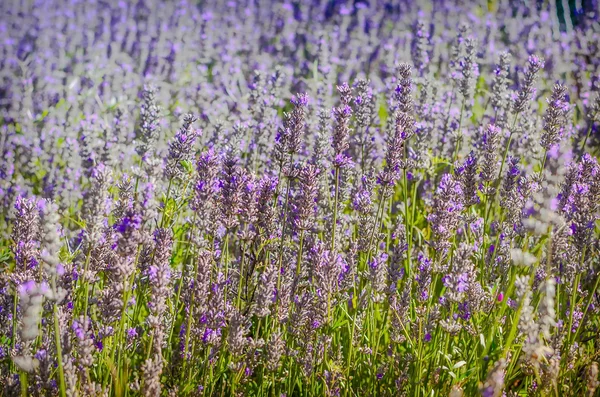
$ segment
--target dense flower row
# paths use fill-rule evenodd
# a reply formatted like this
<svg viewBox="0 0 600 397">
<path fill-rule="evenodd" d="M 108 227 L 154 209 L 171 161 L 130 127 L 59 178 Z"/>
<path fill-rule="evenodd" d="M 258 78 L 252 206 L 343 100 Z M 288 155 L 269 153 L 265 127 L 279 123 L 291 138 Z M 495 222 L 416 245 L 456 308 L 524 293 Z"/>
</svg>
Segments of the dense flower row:
<svg viewBox="0 0 600 397">
<path fill-rule="evenodd" d="M 600 131 L 600 31 L 595 0 L 579 2 L 581 10 L 557 12 L 555 1 L 531 6 L 505 1 L 487 1 L 482 5 L 442 2 L 259 1 L 125 2 L 42 0 L 32 2 L 0 1 L 0 226 L 0 390 L 6 396 L 361 395 L 453 396 L 594 395 L 599 386 L 600 166 L 597 159 Z"/>
</svg>

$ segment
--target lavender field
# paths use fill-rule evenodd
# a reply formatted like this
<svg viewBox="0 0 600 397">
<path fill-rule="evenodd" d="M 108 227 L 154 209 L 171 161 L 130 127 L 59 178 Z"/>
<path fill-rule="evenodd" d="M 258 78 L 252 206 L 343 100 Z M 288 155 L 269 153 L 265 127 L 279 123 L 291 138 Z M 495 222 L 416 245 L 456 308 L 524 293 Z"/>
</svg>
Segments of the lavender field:
<svg viewBox="0 0 600 397">
<path fill-rule="evenodd" d="M 449 396 L 600 396 L 600 18 L 598 1 L 472 1 L 207 0 L 1 0 L 0 7 L 0 396 Z"/>
</svg>

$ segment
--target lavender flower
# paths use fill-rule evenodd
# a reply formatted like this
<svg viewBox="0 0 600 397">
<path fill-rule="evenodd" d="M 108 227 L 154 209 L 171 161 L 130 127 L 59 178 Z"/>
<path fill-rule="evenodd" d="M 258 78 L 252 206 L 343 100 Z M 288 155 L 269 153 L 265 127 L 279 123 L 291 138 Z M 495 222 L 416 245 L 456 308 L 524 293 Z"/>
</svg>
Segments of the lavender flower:
<svg viewBox="0 0 600 397">
<path fill-rule="evenodd" d="M 392 136 L 388 137 L 384 168 L 379 174 L 377 179 L 379 184 L 385 187 L 394 186 L 396 181 L 399 179 L 401 169 L 406 168 L 407 162 L 404 160 L 405 156 L 405 144 L 409 136 L 411 118 L 404 113 L 398 112 L 396 115 L 396 122 L 394 132 Z"/>
<path fill-rule="evenodd" d="M 530 101 L 535 93 L 535 87 L 534 87 L 538 72 L 544 68 L 544 60 L 534 55 L 531 55 L 528 60 L 528 66 L 525 72 L 524 80 L 518 95 L 513 103 L 513 111 L 516 115 L 526 110 Z"/>
<path fill-rule="evenodd" d="M 157 229 L 154 235 L 155 250 L 154 253 L 153 263 L 148 270 L 151 300 L 149 302 L 149 314 L 147 318 L 147 322 L 150 330 L 151 357 L 144 362 L 142 370 L 144 377 L 144 393 L 151 395 L 160 393 L 161 387 L 160 377 L 163 369 L 163 361 L 162 352 L 164 340 L 166 333 L 164 317 L 168 309 L 167 304 L 167 300 L 172 292 L 171 287 L 171 273 L 169 260 L 171 255 L 171 250 L 173 242 L 172 232 L 166 229 Z"/>
<path fill-rule="evenodd" d="M 461 68 L 462 78 L 459 86 L 459 90 L 463 97 L 464 103 L 467 108 L 471 108 L 475 89 L 476 79 L 478 76 L 478 67 L 475 61 L 475 51 L 476 41 L 470 37 L 465 40 L 465 54 L 461 62 Z"/>
<path fill-rule="evenodd" d="M 494 180 L 496 176 L 498 167 L 497 152 L 500 142 L 500 129 L 493 124 L 489 124 L 485 130 L 482 141 L 481 150 L 482 168 L 480 174 L 482 181 L 486 182 L 490 182 Z"/>
<path fill-rule="evenodd" d="M 139 142 L 136 148 L 137 153 L 142 157 L 144 157 L 154 149 L 160 135 L 160 129 L 159 120 L 161 109 L 157 102 L 156 95 L 157 91 L 156 87 L 151 85 L 144 87 L 143 94 L 143 102 L 140 109 L 139 138 Z"/>
<path fill-rule="evenodd" d="M 84 202 L 82 210 L 85 223 L 84 239 L 89 248 L 100 243 L 101 234 L 107 218 L 109 210 L 108 189 L 111 182 L 112 171 L 101 163 L 92 170 L 92 186 L 88 192 L 84 195 Z"/>
<path fill-rule="evenodd" d="M 31 270 L 38 266 L 38 246 L 39 222 L 39 214 L 36 202 L 32 199 L 22 197 L 18 197 L 15 204 L 15 221 L 12 233 L 12 239 L 14 243 L 13 251 L 17 268 L 23 280 L 27 275 L 31 275 Z"/>
<path fill-rule="evenodd" d="M 348 165 L 350 160 L 347 156 L 346 153 L 349 147 L 349 141 L 350 132 L 349 123 L 352 111 L 350 106 L 351 96 L 351 88 L 345 83 L 337 87 L 338 91 L 340 94 L 341 106 L 333 109 L 333 115 L 336 121 L 333 132 L 332 143 L 334 159 L 334 163 L 336 167 L 344 167 Z"/>
<path fill-rule="evenodd" d="M 238 164 L 238 160 L 231 149 L 223 163 L 219 185 L 220 194 L 219 201 L 220 211 L 222 215 L 222 220 L 223 224 L 226 229 L 231 229 L 235 227 L 239 224 L 239 220 L 238 216 L 242 210 L 243 203 L 242 198 L 246 181 L 248 176 L 243 168 Z"/>
<path fill-rule="evenodd" d="M 393 110 L 397 110 L 409 116 L 412 116 L 413 110 L 413 101 L 412 99 L 413 83 L 411 75 L 412 74 L 412 70 L 411 66 L 405 63 L 400 63 L 396 69 L 397 82 L 393 96 L 395 100 Z M 410 133 L 406 133 L 409 137 L 413 134 L 411 129 Z"/>
<path fill-rule="evenodd" d="M 167 179 L 170 179 L 176 177 L 182 177 L 184 174 L 184 170 L 181 163 L 190 160 L 193 148 L 198 132 L 192 129 L 192 125 L 197 119 L 196 117 L 190 114 L 184 115 L 184 117 L 182 126 L 173 139 L 169 146 L 169 151 L 167 159 L 167 164 L 164 171 Z"/>
<path fill-rule="evenodd" d="M 319 171 L 315 166 L 308 164 L 300 171 L 299 182 L 300 180 L 300 191 L 293 205 L 294 220 L 293 221 L 295 227 L 299 230 L 307 230 L 313 227 L 316 210 L 316 202 L 318 195 L 318 179 Z"/>
<path fill-rule="evenodd" d="M 554 87 L 551 97 L 548 100 L 548 108 L 544 117 L 544 131 L 541 138 L 541 145 L 545 150 L 549 150 L 552 146 L 560 141 L 561 137 L 561 130 L 566 123 L 566 116 L 569 109 L 568 104 L 565 100 L 567 90 L 565 86 L 557 83 Z"/>
<path fill-rule="evenodd" d="M 511 2 L 510 7 L 489 7 L 456 0 L 421 5 L 384 1 L 201 1 L 162 2 L 155 0 L 113 2 L 52 0 L 0 4 L 0 176 L 0 394 L 89 396 L 129 394 L 151 396 L 270 393 L 340 395 L 355 391 L 377 394 L 475 394 L 590 395 L 597 392 L 596 335 L 600 175 L 596 154 L 600 87 L 596 1 L 584 1 L 576 12 L 557 13 L 553 2 Z M 554 82 L 548 76 L 561 76 L 545 107 L 538 106 L 535 88 L 550 93 Z M 542 150 L 544 174 L 535 172 Z"/>
<path fill-rule="evenodd" d="M 291 103 L 295 106 L 290 114 L 285 114 L 283 126 L 276 139 L 276 148 L 275 155 L 281 162 L 285 160 L 285 154 L 292 156 L 300 151 L 302 140 L 302 134 L 305 128 L 306 108 L 308 104 L 308 94 L 300 94 L 291 99 Z"/>
<path fill-rule="evenodd" d="M 442 176 L 435 195 L 432 213 L 427 218 L 436 236 L 436 242 L 440 250 L 445 250 L 449 248 L 452 235 L 458 226 L 463 208 L 463 192 L 459 182 L 457 182 L 449 173 Z"/>
<path fill-rule="evenodd" d="M 498 63 L 494 71 L 494 76 L 492 84 L 492 93 L 491 104 L 495 111 L 496 115 L 494 122 L 501 126 L 505 125 L 510 103 L 510 97 L 508 88 L 510 84 L 509 76 L 511 56 L 508 52 L 501 52 Z"/>
<path fill-rule="evenodd" d="M 455 169 L 455 173 L 461 184 L 461 186 L 464 196 L 464 205 L 467 206 L 474 205 L 479 203 L 479 198 L 477 195 L 477 167 L 478 165 L 477 158 L 472 150 L 465 159 L 464 163 Z"/>
</svg>

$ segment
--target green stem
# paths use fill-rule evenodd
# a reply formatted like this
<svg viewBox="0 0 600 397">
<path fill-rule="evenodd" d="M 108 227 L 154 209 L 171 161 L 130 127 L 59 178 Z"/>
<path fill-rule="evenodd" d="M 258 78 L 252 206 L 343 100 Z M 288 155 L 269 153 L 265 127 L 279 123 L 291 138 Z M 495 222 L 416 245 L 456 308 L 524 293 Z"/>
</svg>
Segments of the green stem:
<svg viewBox="0 0 600 397">
<path fill-rule="evenodd" d="M 11 342 L 12 350 L 14 351 L 16 347 L 17 331 L 17 316 L 18 296 L 18 292 L 15 290 L 13 301 L 12 325 L 12 333 Z M 10 365 L 13 370 L 14 371 L 16 367 L 13 360 L 10 360 Z"/>
<path fill-rule="evenodd" d="M 581 147 L 581 152 L 580 159 L 584 156 L 586 144 L 590 136 L 592 129 L 593 125 L 593 121 L 591 121 L 588 127 L 587 131 L 586 136 Z"/>
<path fill-rule="evenodd" d="M 241 312 L 241 292 L 243 288 L 244 274 L 244 262 L 246 254 L 247 244 L 243 244 L 242 255 L 240 261 L 239 280 L 237 297 L 236 302 L 238 308 Z"/>
<path fill-rule="evenodd" d="M 580 331 L 583 323 L 584 323 L 585 317 L 598 288 L 600 280 L 600 273 L 596 278 L 596 280 L 593 288 L 590 293 L 590 295 L 587 302 L 581 319 L 578 325 L 577 329 L 573 338 L 574 341 L 576 341 Z"/>
<path fill-rule="evenodd" d="M 184 346 L 183 359 L 182 370 L 181 375 L 182 373 L 182 380 L 185 375 L 188 361 L 188 355 L 190 336 L 190 331 L 192 326 L 193 318 L 193 307 L 195 303 L 195 294 L 192 294 L 192 299 L 190 304 L 190 308 L 187 319 L 185 339 Z M 197 265 L 196 267 L 196 274 L 197 272 Z"/>
<path fill-rule="evenodd" d="M 333 212 L 332 233 L 331 250 L 332 254 L 335 254 L 336 231 L 337 221 L 337 212 L 339 188 L 339 174 L 340 168 L 335 166 L 335 194 Z"/>
<path fill-rule="evenodd" d="M 65 381 L 64 370 L 62 360 L 61 334 L 60 326 L 59 322 L 58 307 L 55 301 L 53 305 L 54 329 L 56 350 L 59 379 L 59 392 L 61 397 L 66 397 L 66 386 Z M 55 290 L 55 282 L 53 279 L 53 290 Z"/>
<path fill-rule="evenodd" d="M 379 223 L 380 213 L 381 211 L 381 218 L 383 215 L 383 204 L 385 195 L 387 190 L 385 186 L 383 186 L 380 195 L 379 202 L 376 213 L 375 223 L 371 232 L 371 235 L 369 239 L 369 243 L 367 247 L 367 259 L 366 264 L 370 260 L 371 250 L 375 234 L 378 229 Z"/>
<path fill-rule="evenodd" d="M 297 278 L 300 274 L 301 270 L 301 265 L 303 249 L 304 230 L 300 231 L 299 241 L 299 245 L 297 261 L 296 270 L 296 274 Z"/>
<path fill-rule="evenodd" d="M 92 248 L 90 244 L 86 258 L 86 263 L 85 261 L 83 277 L 84 278 L 83 285 L 85 295 L 83 312 L 84 318 L 84 325 L 87 320 L 87 316 L 89 297 L 89 279 L 88 274 L 89 266 L 91 259 L 91 254 Z"/>
<path fill-rule="evenodd" d="M 166 197 L 160 225 L 160 228 L 163 228 L 166 219 L 166 215 L 170 198 L 171 189 L 173 178 L 170 178 L 168 184 Z"/>
<path fill-rule="evenodd" d="M 411 259 L 412 237 L 412 224 L 414 220 L 409 221 L 409 216 L 408 193 L 408 185 L 407 172 L 406 167 L 403 171 L 403 183 L 405 202 L 405 217 L 404 215 L 406 239 L 408 246 L 406 256 L 407 256 L 406 269 L 406 274 L 410 280 L 411 274 Z M 411 204 L 414 208 L 415 204 L 414 198 Z"/>
<path fill-rule="evenodd" d="M 28 397 L 28 374 L 24 371 L 20 371 L 19 375 L 20 381 L 21 396 L 24 397 Z"/>
<path fill-rule="evenodd" d="M 452 168 L 454 168 L 454 162 L 456 162 L 458 158 L 458 156 L 460 149 L 460 145 L 462 138 L 460 134 L 461 134 L 461 130 L 463 115 L 465 104 L 465 100 L 463 99 L 461 106 L 459 121 L 459 124 L 456 137 L 456 144 L 454 153 L 453 157 L 453 161 Z"/>
<path fill-rule="evenodd" d="M 502 173 L 511 144 L 519 114 L 520 113 L 516 113 L 513 120 L 512 126 L 510 129 L 510 134 L 505 148 L 497 178 L 497 183 L 495 184 L 495 188 L 492 199 L 489 202 L 489 207 L 485 214 L 484 220 L 485 218 L 486 222 L 488 218 L 496 200 L 497 194 L 501 181 Z"/>
<path fill-rule="evenodd" d="M 174 335 L 174 329 L 176 325 L 177 316 L 179 312 L 179 305 L 180 297 L 183 285 L 185 267 L 185 263 L 189 255 L 190 248 L 192 240 L 196 222 L 196 212 L 194 212 L 190 233 L 190 237 L 185 249 L 184 258 L 182 268 L 182 273 L 180 278 L 175 301 L 173 307 L 173 323 L 169 333 L 168 344 L 167 346 L 170 348 L 172 343 L 173 333 Z M 171 352 L 171 350 L 168 351 Z M 169 356 L 170 359 L 170 353 Z"/>
</svg>

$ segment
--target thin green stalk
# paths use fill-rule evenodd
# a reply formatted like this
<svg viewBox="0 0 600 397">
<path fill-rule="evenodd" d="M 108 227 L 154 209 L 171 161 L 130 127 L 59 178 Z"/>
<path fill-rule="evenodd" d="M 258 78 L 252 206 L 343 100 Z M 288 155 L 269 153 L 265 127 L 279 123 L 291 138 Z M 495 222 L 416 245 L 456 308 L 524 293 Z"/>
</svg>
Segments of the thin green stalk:
<svg viewBox="0 0 600 397">
<path fill-rule="evenodd" d="M 457 161 L 459 152 L 460 150 L 460 144 L 462 139 L 461 132 L 462 122 L 465 104 L 465 99 L 463 99 L 461 106 L 459 121 L 459 124 L 457 132 L 456 144 L 453 156 L 453 164 Z M 454 165 L 452 165 L 453 169 Z"/>
<path fill-rule="evenodd" d="M 21 370 L 19 373 L 20 384 L 21 396 L 23 397 L 27 397 L 29 396 L 28 389 L 28 374 L 24 371 Z"/>
<path fill-rule="evenodd" d="M 13 352 L 16 347 L 17 329 L 17 315 L 18 297 L 18 293 L 15 289 L 13 300 L 12 323 L 12 328 L 11 345 Z M 10 366 L 13 372 L 16 368 L 16 367 L 13 360 L 10 360 Z"/>
<path fill-rule="evenodd" d="M 567 329 L 567 338 L 566 342 L 565 350 L 568 351 L 570 347 L 573 340 L 571 336 L 572 334 L 573 317 L 577 302 L 577 297 L 581 274 L 580 272 L 577 272 L 573 281 L 572 291 L 571 304 L 569 308 L 569 325 Z"/>
<path fill-rule="evenodd" d="M 590 293 L 586 304 L 583 313 L 581 320 L 580 320 L 575 333 L 573 340 L 576 341 L 578 337 L 580 331 L 583 324 L 589 308 L 595 295 L 599 285 L 600 279 L 600 274 L 598 275 L 597 275 L 595 283 L 593 288 Z"/>
<path fill-rule="evenodd" d="M 91 254 L 92 248 L 90 244 L 86 258 L 84 268 L 83 279 L 84 277 L 83 286 L 85 295 L 83 312 L 84 318 L 84 325 L 87 320 L 87 316 L 89 297 L 89 284 L 88 286 L 89 281 L 88 272 L 91 259 Z"/>
<path fill-rule="evenodd" d="M 61 397 L 66 397 L 66 386 L 65 382 L 64 369 L 62 361 L 61 331 L 59 322 L 58 309 L 56 302 L 54 302 L 53 305 L 54 329 L 56 350 L 57 358 L 57 368 L 59 376 L 59 393 Z M 55 290 L 55 281 L 53 278 L 53 290 Z"/>
<path fill-rule="evenodd" d="M 169 203 L 171 190 L 173 178 L 171 177 L 169 180 L 168 184 L 166 197 L 160 225 L 160 228 L 163 228 L 165 223 L 168 206 Z"/>
<path fill-rule="evenodd" d="M 182 267 L 182 273 L 180 278 L 176 296 L 175 301 L 173 305 L 173 323 L 170 330 L 169 335 L 168 342 L 167 346 L 171 347 L 174 330 L 177 317 L 179 310 L 180 295 L 182 290 L 184 277 L 183 273 L 185 270 L 185 263 L 188 257 L 195 227 L 196 221 L 196 217 L 197 213 L 194 211 L 190 233 L 190 237 L 186 245 Z"/>
<path fill-rule="evenodd" d="M 379 223 L 380 213 L 381 211 L 381 218 L 383 215 L 383 206 L 384 198 L 388 187 L 383 186 L 380 195 L 379 202 L 376 213 L 375 223 L 371 232 L 371 235 L 369 239 L 369 243 L 367 247 L 367 259 L 366 264 L 370 260 L 371 250 L 375 234 L 378 229 Z"/>
<path fill-rule="evenodd" d="M 228 255 L 229 247 L 229 234 L 230 233 L 226 232 L 225 237 L 225 239 L 223 243 L 221 255 L 219 259 L 220 259 L 221 265 L 225 262 L 225 265 L 224 276 L 226 280 L 228 278 L 229 262 L 229 253 Z M 224 259 L 226 255 L 227 255 L 227 259 Z"/>
<path fill-rule="evenodd" d="M 304 231 L 305 230 L 301 230 L 300 232 L 299 241 L 299 245 L 297 261 L 296 270 L 296 274 L 297 278 L 300 274 L 301 270 L 301 265 L 303 249 Z"/>
<path fill-rule="evenodd" d="M 523 298 L 520 302 L 514 318 L 504 347 L 502 351 L 501 357 L 506 358 L 509 351 L 517 335 L 517 331 L 518 325 L 523 307 Z M 537 267 L 533 266 L 529 276 L 529 289 L 533 285 L 535 272 L 536 268 Z"/>
<path fill-rule="evenodd" d="M 582 158 L 585 152 L 585 150 L 586 144 L 591 134 L 592 129 L 593 125 L 593 121 L 590 121 L 585 138 L 582 144 L 581 149 L 580 159 Z"/>
<path fill-rule="evenodd" d="M 239 278 L 238 291 L 237 295 L 236 304 L 239 310 L 241 311 L 241 292 L 243 288 L 244 277 L 243 276 L 244 270 L 244 266 L 245 258 L 246 254 L 247 244 L 241 243 L 243 244 L 242 255 L 240 262 Z"/>
<path fill-rule="evenodd" d="M 497 181 L 492 199 L 490 201 L 490 205 L 485 215 L 485 220 L 487 220 L 496 200 L 498 189 L 501 182 L 502 174 L 504 166 L 511 144 L 519 114 L 520 113 L 516 113 L 513 120 L 512 126 L 510 129 L 510 134 L 505 148 L 497 178 Z"/>
<path fill-rule="evenodd" d="M 547 150 L 544 150 L 544 152 L 541 163 L 540 172 L 540 179 L 542 176 L 544 171 L 547 158 Z"/>
<path fill-rule="evenodd" d="M 333 212 L 332 231 L 331 252 L 335 255 L 336 230 L 337 222 L 337 214 L 339 187 L 339 176 L 340 168 L 336 166 L 335 169 L 335 194 Z"/>
<path fill-rule="evenodd" d="M 408 185 L 407 172 L 406 167 L 403 171 L 403 183 L 405 202 L 405 214 L 404 218 L 405 224 L 405 229 L 407 244 L 408 246 L 406 256 L 407 256 L 406 273 L 410 280 L 411 274 L 411 260 L 412 238 L 412 224 L 415 220 L 409 220 L 408 192 Z M 415 205 L 414 200 L 411 204 L 414 208 Z"/>
</svg>

